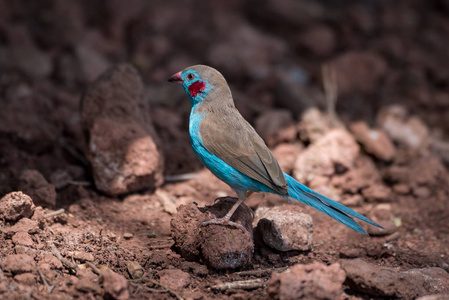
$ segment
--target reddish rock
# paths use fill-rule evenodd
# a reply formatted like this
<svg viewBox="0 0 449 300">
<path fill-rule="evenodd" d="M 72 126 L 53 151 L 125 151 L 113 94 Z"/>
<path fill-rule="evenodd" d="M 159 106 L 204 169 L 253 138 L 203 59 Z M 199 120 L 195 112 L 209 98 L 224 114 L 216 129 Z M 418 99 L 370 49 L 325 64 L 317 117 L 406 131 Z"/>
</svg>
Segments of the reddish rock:
<svg viewBox="0 0 449 300">
<path fill-rule="evenodd" d="M 102 294 L 102 290 L 100 286 L 96 283 L 86 278 L 81 278 L 83 279 L 78 280 L 75 285 L 76 290 L 86 293 Z"/>
<path fill-rule="evenodd" d="M 188 273 L 178 269 L 167 269 L 161 271 L 157 273 L 160 278 L 160 281 L 161 285 L 173 290 L 180 290 L 187 287 L 190 283 L 191 281 L 190 275 Z"/>
<path fill-rule="evenodd" d="M 373 93 L 378 87 L 378 82 L 386 74 L 387 68 L 387 64 L 384 58 L 375 52 L 346 52 L 333 60 L 330 64 L 334 68 L 337 75 L 338 91 L 340 95 L 346 95 L 354 93 Z"/>
<path fill-rule="evenodd" d="M 21 192 L 13 192 L 6 195 L 0 199 L 0 216 L 8 221 L 15 221 L 22 217 L 30 217 L 34 214 L 35 206 L 31 198 L 27 195 Z"/>
<path fill-rule="evenodd" d="M 360 148 L 353 136 L 343 129 L 334 129 L 330 131 L 323 137 L 311 145 L 298 155 L 295 165 L 294 174 L 295 178 L 304 183 L 309 181 L 316 175 L 330 176 L 336 173 L 343 173 L 353 167 L 355 160 L 359 153 Z"/>
<path fill-rule="evenodd" d="M 120 65 L 106 72 L 95 82 L 89 87 L 82 99 L 82 105 L 81 114 L 83 125 L 88 133 L 89 149 L 87 156 L 91 164 L 96 187 L 103 192 L 112 195 L 116 195 L 128 193 L 146 188 L 153 188 L 162 184 L 163 158 L 162 153 L 158 150 L 159 140 L 149 117 L 147 105 L 143 98 L 144 90 L 142 81 L 137 71 L 131 65 Z"/>
<path fill-rule="evenodd" d="M 231 269 L 241 267 L 250 264 L 254 247 L 252 232 L 252 217 L 250 208 L 243 204 L 238 208 L 230 220 L 240 224 L 247 230 L 230 226 L 215 224 L 210 224 L 203 227 L 199 224 L 215 217 L 223 217 L 230 209 L 237 199 L 235 198 L 225 197 L 213 205 L 198 209 L 195 204 L 182 205 L 178 208 L 178 212 L 173 218 L 171 222 L 171 227 L 172 237 L 175 242 L 175 247 L 185 259 L 192 260 L 197 260 L 201 257 L 207 265 L 216 269 Z"/>
<path fill-rule="evenodd" d="M 309 109 L 308 109 L 302 114 L 301 119 L 299 123 L 299 133 L 300 139 L 306 142 L 314 142 L 318 140 L 324 136 L 330 129 L 329 118 L 324 115 L 321 111 L 314 107 Z"/>
<path fill-rule="evenodd" d="M 337 299 L 343 291 L 341 286 L 345 280 L 345 273 L 341 268 L 339 264 L 335 263 L 329 266 L 317 262 L 309 265 L 302 265 L 298 264 L 293 266 L 288 270 L 281 273 L 273 273 L 268 283 L 267 288 L 268 296 L 272 299 L 280 299 L 284 300 L 297 299 Z"/>
<path fill-rule="evenodd" d="M 3 230 L 4 234 L 8 237 L 12 237 L 15 234 L 19 232 L 25 232 L 29 234 L 34 234 L 39 233 L 40 229 L 37 222 L 27 218 L 22 218 L 24 219 L 20 219 L 17 223 L 10 227 Z"/>
<path fill-rule="evenodd" d="M 106 270 L 101 273 L 103 285 L 104 293 L 105 297 L 110 299 L 121 300 L 125 300 L 129 299 L 128 282 L 125 277 L 110 270 Z"/>
<path fill-rule="evenodd" d="M 362 190 L 362 194 L 364 198 L 365 198 L 367 202 L 389 202 L 393 200 L 392 197 L 391 189 L 388 187 L 384 185 L 380 184 L 375 184 L 377 185 L 371 185 L 368 187 Z"/>
<path fill-rule="evenodd" d="M 272 208 L 263 207 L 257 209 L 253 223 L 257 225 L 256 230 L 262 237 L 265 244 L 279 251 L 290 251 L 295 250 L 306 251 L 312 249 L 313 233 L 313 221 L 310 215 L 303 213 L 302 209 L 296 205 L 290 205 L 286 204 Z"/>
<path fill-rule="evenodd" d="M 17 282 L 26 285 L 31 286 L 37 283 L 34 275 L 30 273 L 23 273 L 21 274 L 17 274 L 14 278 Z"/>
<path fill-rule="evenodd" d="M 213 224 L 202 227 L 200 231 L 201 247 L 201 253 L 202 257 L 208 266 L 217 269 L 232 269 L 246 266 L 251 264 L 252 256 L 254 250 L 252 220 L 252 210 L 242 203 L 232 216 L 231 221 L 241 224 L 245 229 L 245 231 L 239 228 L 228 226 L 217 225 Z M 206 215 L 208 219 L 224 217 L 238 199 L 237 198 L 225 197 L 216 202 L 214 205 L 205 207 L 200 209 Z"/>
<path fill-rule="evenodd" d="M 35 245 L 35 244 L 31 237 L 28 233 L 23 231 L 19 231 L 12 236 L 12 240 L 15 246 L 16 245 L 30 247 L 34 247 Z"/>
<path fill-rule="evenodd" d="M 324 25 L 315 25 L 308 28 L 300 35 L 299 40 L 299 44 L 314 54 L 318 56 L 326 56 L 330 55 L 334 51 L 336 44 L 336 37 L 334 32 L 330 26 Z"/>
<path fill-rule="evenodd" d="M 405 145 L 419 152 L 429 146 L 429 131 L 426 125 L 416 116 L 408 116 L 408 112 L 404 107 L 397 105 L 393 105 L 391 106 L 385 107 L 380 110 L 377 116 L 377 125 L 384 130 L 389 135 L 392 140 Z"/>
<path fill-rule="evenodd" d="M 350 129 L 353 134 L 355 138 L 363 147 L 367 153 L 371 154 L 377 158 L 381 160 L 387 161 L 391 161 L 395 154 L 395 148 L 393 144 L 385 133 L 384 131 L 376 129 L 370 129 L 365 122 L 358 122 L 351 124 Z"/>
<path fill-rule="evenodd" d="M 347 277 L 347 284 L 353 289 L 362 293 L 376 297 L 396 298 L 405 299 L 413 299 L 420 296 L 442 293 L 449 293 L 449 274 L 441 268 L 412 269 L 404 271 L 400 271 L 395 268 L 379 266 L 374 264 L 368 263 L 359 258 L 354 260 L 341 260 L 341 267 L 345 270 Z"/>
<path fill-rule="evenodd" d="M 35 170 L 26 170 L 21 173 L 19 179 L 19 183 L 18 188 L 31 197 L 36 205 L 44 206 L 48 206 L 52 207 L 56 205 L 56 198 L 57 196 L 54 185 L 47 182 L 47 181 L 39 171 Z"/>
<path fill-rule="evenodd" d="M 36 263 L 32 257 L 28 255 L 24 254 L 11 254 L 13 255 L 8 255 L 3 259 L 2 270 L 8 272 L 15 274 L 25 273 L 29 273 L 34 271 L 36 267 Z"/>
<path fill-rule="evenodd" d="M 270 110 L 264 113 L 257 118 L 255 122 L 255 128 L 259 135 L 263 138 L 267 145 L 271 147 L 276 145 L 282 142 L 286 142 L 294 140 L 296 136 L 297 132 L 296 128 L 291 112 L 287 110 L 277 109 L 279 110 Z"/>
</svg>

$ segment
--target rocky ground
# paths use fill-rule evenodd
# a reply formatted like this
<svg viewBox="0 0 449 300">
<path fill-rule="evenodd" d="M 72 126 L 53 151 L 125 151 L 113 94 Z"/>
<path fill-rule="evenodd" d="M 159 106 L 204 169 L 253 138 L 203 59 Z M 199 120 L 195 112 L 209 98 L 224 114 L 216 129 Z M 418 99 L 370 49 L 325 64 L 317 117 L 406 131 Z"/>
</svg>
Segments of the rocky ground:
<svg viewBox="0 0 449 300">
<path fill-rule="evenodd" d="M 392 298 L 449 299 L 449 62 L 449 5 L 444 1 L 291 1 L 287 0 L 239 1 L 0 1 L 0 299 L 142 299 L 217 299 L 373 299 Z M 188 133 L 189 100 L 180 87 L 167 84 L 165 79 L 187 66 L 199 63 L 215 66 L 228 80 L 240 112 L 252 123 L 274 153 L 283 170 L 315 190 L 350 207 L 382 225 L 385 230 L 364 226 L 370 235 L 359 234 L 311 208 L 270 195 L 253 194 L 233 217 L 244 229 L 198 225 L 201 221 L 223 215 L 233 202 L 231 189 L 202 167 L 190 148 Z"/>
</svg>

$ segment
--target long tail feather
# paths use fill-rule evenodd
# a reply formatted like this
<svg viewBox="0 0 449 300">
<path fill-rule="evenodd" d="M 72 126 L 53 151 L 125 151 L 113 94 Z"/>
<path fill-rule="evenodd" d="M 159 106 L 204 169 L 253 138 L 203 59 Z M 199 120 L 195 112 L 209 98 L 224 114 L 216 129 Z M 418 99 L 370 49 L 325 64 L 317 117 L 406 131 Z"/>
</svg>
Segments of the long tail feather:
<svg viewBox="0 0 449 300">
<path fill-rule="evenodd" d="M 350 217 L 353 217 L 380 228 L 382 228 L 381 226 L 362 215 L 347 207 L 310 189 L 304 185 L 300 183 L 290 176 L 284 173 L 286 179 L 289 186 L 288 192 L 290 197 L 302 202 L 313 207 L 358 232 L 365 234 L 368 233 L 355 221 Z"/>
</svg>

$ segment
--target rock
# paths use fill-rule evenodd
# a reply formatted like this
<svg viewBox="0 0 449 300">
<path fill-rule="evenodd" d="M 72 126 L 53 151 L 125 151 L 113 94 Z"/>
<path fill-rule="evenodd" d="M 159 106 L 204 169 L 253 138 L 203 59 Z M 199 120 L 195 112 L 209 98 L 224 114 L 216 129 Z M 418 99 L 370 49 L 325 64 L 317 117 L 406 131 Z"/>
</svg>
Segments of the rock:
<svg viewBox="0 0 449 300">
<path fill-rule="evenodd" d="M 311 250 L 313 238 L 313 221 L 310 215 L 303 213 L 301 208 L 296 205 L 284 205 L 272 208 L 262 207 L 257 209 L 253 223 L 257 225 L 256 230 L 262 237 L 265 244 L 279 251 L 290 251 L 295 250 L 306 251 Z"/>
<path fill-rule="evenodd" d="M 125 263 L 127 264 L 126 265 L 128 272 L 132 279 L 138 279 L 142 278 L 144 274 L 144 270 L 142 266 L 136 261 L 129 261 Z"/>
<path fill-rule="evenodd" d="M 383 229 L 375 226 L 368 226 L 367 229 L 367 233 L 371 236 L 385 236 L 390 235 L 396 232 L 398 228 L 395 223 L 391 220 L 376 220 L 376 223 L 383 227 Z"/>
<path fill-rule="evenodd" d="M 363 147 L 367 153 L 371 154 L 377 158 L 381 160 L 387 161 L 391 161 L 395 155 L 395 148 L 393 144 L 385 133 L 384 131 L 376 129 L 370 129 L 365 122 L 359 121 L 361 122 L 352 123 L 349 127 L 355 138 Z"/>
<path fill-rule="evenodd" d="M 250 264 L 254 247 L 252 233 L 252 217 L 250 208 L 243 204 L 238 208 L 230 220 L 240 224 L 245 228 L 245 231 L 239 228 L 217 224 L 211 224 L 204 226 L 199 226 L 203 222 L 209 220 L 215 217 L 223 217 L 229 210 L 235 202 L 236 198 L 225 197 L 220 199 L 213 205 L 198 209 L 195 204 L 181 205 L 178 209 L 178 213 L 172 218 L 171 225 L 172 238 L 175 242 L 174 246 L 184 259 L 196 261 L 202 258 L 207 265 L 215 269 L 231 269 L 240 267 Z"/>
<path fill-rule="evenodd" d="M 95 184 L 99 190 L 110 195 L 116 195 L 128 193 L 146 188 L 153 188 L 159 186 L 163 180 L 163 157 L 159 149 L 159 141 L 148 114 L 146 103 L 143 98 L 144 89 L 142 81 L 138 73 L 131 65 L 122 64 L 106 72 L 95 82 L 89 87 L 82 99 L 82 107 L 81 111 L 83 126 L 88 133 L 89 147 L 87 157 L 92 167 Z"/>
<path fill-rule="evenodd" d="M 177 214 L 172 217 L 171 224 L 171 235 L 174 241 L 174 246 L 181 255 L 181 256 L 187 260 L 198 260 L 200 253 L 199 242 L 199 227 L 201 223 L 207 220 L 207 216 L 202 213 L 194 203 L 189 203 L 188 205 L 179 205 Z"/>
<path fill-rule="evenodd" d="M 15 245 L 24 246 L 33 248 L 35 245 L 35 244 L 31 237 L 28 233 L 23 231 L 19 231 L 12 236 L 12 241 L 14 244 Z"/>
<path fill-rule="evenodd" d="M 48 264 L 48 265 L 51 269 L 62 270 L 63 268 L 62 262 L 53 255 L 49 254 L 45 254 L 42 259 L 39 263 L 39 265 L 42 264 Z"/>
<path fill-rule="evenodd" d="M 334 68 L 337 75 L 338 91 L 339 95 L 346 95 L 356 93 L 373 93 L 378 87 L 378 82 L 386 74 L 387 68 L 387 63 L 383 57 L 374 52 L 361 52 L 351 51 L 342 54 L 329 63 Z"/>
<path fill-rule="evenodd" d="M 86 293 L 102 294 L 102 290 L 100 286 L 96 283 L 86 278 L 82 278 L 75 284 L 75 288 L 79 291 Z"/>
<path fill-rule="evenodd" d="M 272 147 L 282 142 L 286 142 L 294 140 L 296 136 L 297 132 L 296 127 L 294 123 L 292 115 L 290 111 L 281 109 L 275 110 L 269 110 L 262 114 L 256 119 L 255 124 L 255 128 L 258 133 L 264 140 L 269 147 Z"/>
<path fill-rule="evenodd" d="M 173 290 L 180 290 L 187 287 L 190 283 L 191 279 L 189 274 L 181 270 L 177 269 L 168 269 L 158 272 L 160 279 L 161 286 L 162 285 Z"/>
<path fill-rule="evenodd" d="M 388 202 L 392 201 L 392 193 L 390 188 L 382 184 L 374 184 L 376 185 L 371 185 L 368 187 L 362 190 L 362 194 L 366 201 L 369 202 Z"/>
<path fill-rule="evenodd" d="M 135 236 L 131 233 L 125 233 L 124 232 L 123 237 L 125 240 L 129 240 L 133 238 Z"/>
<path fill-rule="evenodd" d="M 43 206 L 47 206 L 54 207 L 56 204 L 56 198 L 57 196 L 54 185 L 47 182 L 47 181 L 39 171 L 35 170 L 25 170 L 20 174 L 18 188 L 31 197 L 36 205 Z"/>
<path fill-rule="evenodd" d="M 299 123 L 299 131 L 300 139 L 305 142 L 309 142 L 313 143 L 323 137 L 330 129 L 329 118 L 328 118 L 316 108 L 314 107 L 308 109 L 302 114 L 301 119 Z"/>
<path fill-rule="evenodd" d="M 342 129 L 333 129 L 327 133 L 324 137 L 313 143 L 305 150 L 298 155 L 293 174 L 295 178 L 301 182 L 308 182 L 316 175 L 330 176 L 336 173 L 343 173 L 353 167 L 355 160 L 359 153 L 359 146 L 353 137 L 346 131 Z"/>
<path fill-rule="evenodd" d="M 310 27 L 305 29 L 302 33 L 299 38 L 299 44 L 308 50 L 315 55 L 320 56 L 328 56 L 334 52 L 336 45 L 336 38 L 335 33 L 330 26 L 320 24 L 318 25 L 314 25 Z"/>
<path fill-rule="evenodd" d="M 120 300 L 124 300 L 129 299 L 128 282 L 125 277 L 110 270 L 106 270 L 101 273 L 102 279 L 105 298 Z"/>
<path fill-rule="evenodd" d="M 24 254 L 10 254 L 12 255 L 7 255 L 3 260 L 2 269 L 3 271 L 10 272 L 14 274 L 27 273 L 33 272 L 34 271 L 36 267 L 36 263 L 32 257 L 28 255 Z"/>
<path fill-rule="evenodd" d="M 447 300 L 449 299 L 449 295 L 447 294 L 436 294 L 434 295 L 430 295 L 417 298 L 415 299 L 418 300 Z"/>
<path fill-rule="evenodd" d="M 224 226 L 212 224 L 202 227 L 200 232 L 201 242 L 201 249 L 202 257 L 208 266 L 217 269 L 233 269 L 250 265 L 254 248 L 252 222 L 252 210 L 244 204 L 241 204 L 231 218 L 231 221 L 241 224 L 246 230 L 230 226 Z M 237 198 L 225 197 L 211 206 L 208 206 L 201 209 L 208 216 L 207 219 L 218 218 L 224 217 L 238 199 Z"/>
<path fill-rule="evenodd" d="M 10 227 L 3 230 L 3 232 L 7 237 L 11 237 L 15 234 L 19 232 L 25 232 L 29 234 L 35 234 L 41 231 L 40 230 L 40 229 L 37 222 L 32 220 L 28 218 L 21 218 L 17 223 Z"/>
<path fill-rule="evenodd" d="M 71 258 L 81 261 L 79 262 L 84 262 L 88 261 L 89 262 L 93 262 L 94 260 L 94 256 L 90 253 L 89 253 L 82 251 L 74 251 L 70 253 L 70 257 L 73 257 Z"/>
<path fill-rule="evenodd" d="M 395 268 L 379 266 L 365 262 L 359 258 L 352 260 L 341 260 L 341 267 L 345 270 L 347 277 L 346 283 L 356 291 L 376 297 L 411 299 L 422 296 L 440 293 L 449 293 L 449 274 L 440 268 L 435 268 L 413 269 L 405 271 L 400 271 Z"/>
<path fill-rule="evenodd" d="M 384 130 L 389 135 L 392 140 L 405 145 L 417 151 L 425 149 L 429 144 L 429 131 L 426 125 L 417 117 L 413 116 L 409 117 L 407 111 L 404 107 L 397 105 L 393 105 L 382 108 L 377 115 L 377 125 Z"/>
<path fill-rule="evenodd" d="M 270 299 L 281 299 L 285 300 L 294 299 L 337 299 L 343 291 L 342 285 L 345 280 L 345 274 L 338 263 L 327 266 L 321 263 L 316 262 L 309 265 L 302 265 L 298 264 L 291 267 L 288 270 L 281 273 L 273 273 L 267 285 L 267 293 Z"/>
<path fill-rule="evenodd" d="M 8 221 L 15 221 L 22 217 L 26 217 L 28 218 L 32 216 L 35 210 L 35 206 L 31 198 L 27 195 L 20 191 L 18 192 L 12 192 L 4 196 L 0 201 L 0 216 Z"/>
<path fill-rule="evenodd" d="M 30 273 L 23 273 L 21 274 L 17 274 L 14 278 L 17 282 L 26 285 L 31 286 L 37 283 L 34 275 Z"/>
</svg>

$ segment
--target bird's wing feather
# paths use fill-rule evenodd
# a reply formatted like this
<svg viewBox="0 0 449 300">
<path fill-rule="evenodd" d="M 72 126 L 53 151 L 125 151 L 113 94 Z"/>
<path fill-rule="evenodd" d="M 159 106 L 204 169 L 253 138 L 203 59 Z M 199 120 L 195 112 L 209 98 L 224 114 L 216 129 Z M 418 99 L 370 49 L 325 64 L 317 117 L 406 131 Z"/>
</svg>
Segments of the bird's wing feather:
<svg viewBox="0 0 449 300">
<path fill-rule="evenodd" d="M 238 112 L 235 108 L 228 108 L 236 111 L 230 112 L 216 112 L 213 114 L 206 114 L 201 122 L 200 131 L 204 147 L 211 153 L 215 155 L 234 168 L 244 174 L 262 183 L 283 195 L 288 195 L 288 185 L 284 177 L 283 173 L 274 157 L 263 141 L 253 128 Z"/>
</svg>

